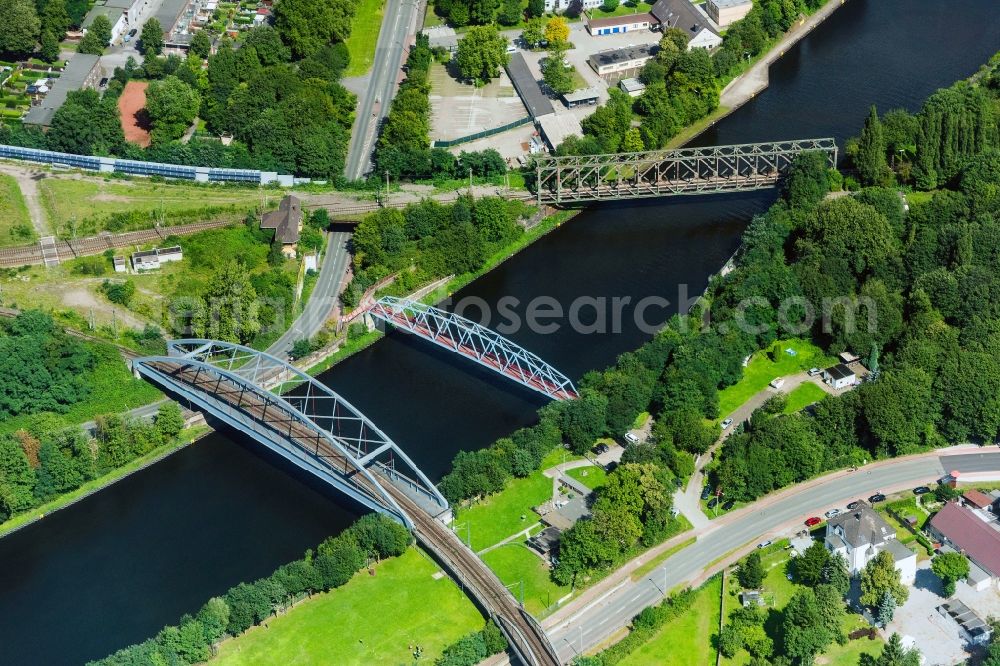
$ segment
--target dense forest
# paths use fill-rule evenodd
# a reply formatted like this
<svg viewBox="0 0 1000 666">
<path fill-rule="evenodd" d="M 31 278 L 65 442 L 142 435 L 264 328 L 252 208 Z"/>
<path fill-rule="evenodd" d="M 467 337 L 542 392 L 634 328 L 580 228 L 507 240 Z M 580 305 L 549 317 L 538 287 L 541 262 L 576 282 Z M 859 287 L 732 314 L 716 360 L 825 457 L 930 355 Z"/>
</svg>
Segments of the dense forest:
<svg viewBox="0 0 1000 666">
<path fill-rule="evenodd" d="M 49 132 L 33 127 L 0 124 L 0 143 L 81 154 L 110 155 L 132 159 L 215 167 L 252 168 L 326 179 L 341 178 L 357 99 L 338 82 L 350 59 L 343 41 L 349 34 L 355 1 L 286 0 L 275 7 L 276 27 L 262 26 L 246 31 L 238 45 L 225 38 L 215 53 L 161 56 L 148 51 L 141 66 L 131 59 L 116 70 L 103 95 L 91 90 L 73 91 L 55 115 Z M 148 81 L 146 108 L 153 144 L 145 149 L 125 141 L 116 102 L 129 80 Z M 196 119 L 202 120 L 208 135 L 181 142 L 181 137 Z M 226 134 L 236 139 L 226 147 L 215 137 Z"/>
</svg>

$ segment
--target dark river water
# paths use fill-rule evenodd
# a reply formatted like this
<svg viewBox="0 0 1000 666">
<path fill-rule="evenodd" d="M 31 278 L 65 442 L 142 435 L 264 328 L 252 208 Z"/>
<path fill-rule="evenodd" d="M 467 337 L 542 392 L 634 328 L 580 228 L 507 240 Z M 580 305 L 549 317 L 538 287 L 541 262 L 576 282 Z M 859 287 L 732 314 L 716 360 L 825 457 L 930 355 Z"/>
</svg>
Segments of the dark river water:
<svg viewBox="0 0 1000 666">
<path fill-rule="evenodd" d="M 0 540 L 0 664 L 77 664 L 146 638 L 235 583 L 264 575 L 351 522 L 359 510 L 302 475 L 289 472 L 240 436 L 219 433 L 22 531 Z M 579 320 L 586 325 L 597 322 L 594 304 L 604 297 L 608 333 L 576 332 L 565 317 L 555 332 L 544 334 L 524 326 L 509 335 L 576 380 L 588 370 L 603 367 L 650 336 L 635 320 L 633 305 L 645 297 L 658 296 L 670 302 L 646 309 L 646 323 L 658 324 L 688 298 L 702 292 L 710 275 L 734 252 L 748 219 L 773 201 L 773 191 L 597 206 L 588 210 L 458 294 L 454 301 L 477 297 L 492 310 L 503 296 L 517 298 L 519 315 L 533 299 L 547 298 L 567 308 L 583 297 Z M 700 145 L 830 136 L 842 141 L 858 131 L 869 106 L 916 109 L 930 92 L 972 73 L 1000 47 L 1000 29 L 995 0 L 851 0 L 771 68 L 771 88 L 695 141 Z M 484 447 L 494 439 L 531 422 L 542 398 L 466 361 L 396 332 L 322 376 L 322 380 L 349 399 L 401 445 L 433 480 L 444 474 L 456 450 Z M 618 327 L 613 326 L 611 300 L 629 297 Z"/>
</svg>

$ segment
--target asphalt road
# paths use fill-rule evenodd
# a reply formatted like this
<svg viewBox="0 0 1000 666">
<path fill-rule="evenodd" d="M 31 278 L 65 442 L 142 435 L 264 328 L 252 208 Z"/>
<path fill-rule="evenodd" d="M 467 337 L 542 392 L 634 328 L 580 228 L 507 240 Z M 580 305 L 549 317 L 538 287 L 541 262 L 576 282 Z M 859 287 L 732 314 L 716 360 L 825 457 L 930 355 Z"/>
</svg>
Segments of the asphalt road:
<svg viewBox="0 0 1000 666">
<path fill-rule="evenodd" d="M 346 177 L 352 180 L 361 178 L 371 169 L 371 156 L 379 124 L 386 115 L 393 97 L 403 61 L 404 50 L 410 36 L 415 33 L 419 10 L 420 0 L 387 0 L 377 43 L 373 67 L 368 76 L 368 84 L 358 104 L 355 124 L 352 131 L 345 168 Z M 376 110 L 376 98 L 379 102 Z"/>
<path fill-rule="evenodd" d="M 764 501 L 719 519 L 692 544 L 684 548 L 641 581 L 626 580 L 573 615 L 546 629 L 561 658 L 568 662 L 579 653 L 599 644 L 628 623 L 644 607 L 658 603 L 671 589 L 694 580 L 705 570 L 707 565 L 750 544 L 777 537 L 782 531 L 797 532 L 806 516 L 819 515 L 833 507 L 843 507 L 852 500 L 866 497 L 876 492 L 894 492 L 930 482 L 953 470 L 966 473 L 985 472 L 1000 472 L 1000 453 L 995 450 L 985 453 L 933 456 L 905 460 L 837 476 L 828 480 L 786 492 L 776 501 Z"/>
</svg>

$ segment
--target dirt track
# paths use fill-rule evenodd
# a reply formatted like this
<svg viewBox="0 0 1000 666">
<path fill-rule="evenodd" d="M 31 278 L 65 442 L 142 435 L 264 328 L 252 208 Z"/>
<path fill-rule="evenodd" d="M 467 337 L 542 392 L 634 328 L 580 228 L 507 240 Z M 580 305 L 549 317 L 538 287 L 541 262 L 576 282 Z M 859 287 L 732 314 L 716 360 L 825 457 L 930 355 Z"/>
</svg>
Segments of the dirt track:
<svg viewBox="0 0 1000 666">
<path fill-rule="evenodd" d="M 122 127 L 126 141 L 136 144 L 144 148 L 149 146 L 151 142 L 151 137 L 148 129 L 140 125 L 139 112 L 145 108 L 146 100 L 145 92 L 148 84 L 144 82 L 134 81 L 128 81 L 118 101 Z"/>
</svg>

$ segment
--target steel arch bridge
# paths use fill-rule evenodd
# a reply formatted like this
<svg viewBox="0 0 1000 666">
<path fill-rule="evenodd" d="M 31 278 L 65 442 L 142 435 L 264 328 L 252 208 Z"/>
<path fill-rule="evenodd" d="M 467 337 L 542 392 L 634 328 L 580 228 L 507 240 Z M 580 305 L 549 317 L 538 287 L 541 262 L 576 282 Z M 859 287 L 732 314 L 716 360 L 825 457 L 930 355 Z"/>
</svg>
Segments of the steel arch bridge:
<svg viewBox="0 0 1000 666">
<path fill-rule="evenodd" d="M 576 399 L 579 395 L 570 379 L 534 354 L 490 329 L 456 314 L 408 299 L 386 296 L 376 302 L 369 311 L 372 316 L 430 341 L 437 345 L 466 357 L 525 386 L 556 400 Z"/>
<path fill-rule="evenodd" d="M 400 506 L 397 489 L 432 516 L 449 515 L 448 501 L 409 458 L 386 434 L 341 396 L 311 376 L 272 355 L 237 344 L 204 339 L 182 339 L 168 342 L 168 355 L 137 358 L 130 362 L 134 373 L 243 432 L 293 464 L 327 482 L 370 509 L 390 515 L 412 530 L 415 520 Z M 396 468 L 405 466 L 409 475 Z"/>
<path fill-rule="evenodd" d="M 799 154 L 812 151 L 825 153 L 829 166 L 836 167 L 838 151 L 835 138 L 819 138 L 766 143 L 743 144 L 644 152 L 579 156 L 540 156 L 535 159 L 536 180 L 535 186 L 537 203 L 566 203 L 753 190 L 774 186 Z"/>
</svg>

